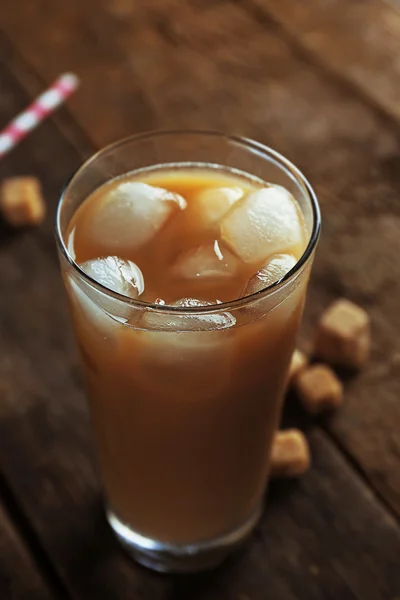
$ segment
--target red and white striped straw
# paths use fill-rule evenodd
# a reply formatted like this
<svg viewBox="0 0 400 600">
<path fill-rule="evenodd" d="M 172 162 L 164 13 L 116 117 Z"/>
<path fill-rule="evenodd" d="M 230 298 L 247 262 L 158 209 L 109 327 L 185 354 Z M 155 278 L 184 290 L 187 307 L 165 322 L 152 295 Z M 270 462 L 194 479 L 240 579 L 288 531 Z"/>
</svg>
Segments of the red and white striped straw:
<svg viewBox="0 0 400 600">
<path fill-rule="evenodd" d="M 16 146 L 29 132 L 37 126 L 70 96 L 77 88 L 79 84 L 78 77 L 70 72 L 62 75 L 24 111 L 17 116 L 13 121 L 0 132 L 0 159 Z"/>
</svg>

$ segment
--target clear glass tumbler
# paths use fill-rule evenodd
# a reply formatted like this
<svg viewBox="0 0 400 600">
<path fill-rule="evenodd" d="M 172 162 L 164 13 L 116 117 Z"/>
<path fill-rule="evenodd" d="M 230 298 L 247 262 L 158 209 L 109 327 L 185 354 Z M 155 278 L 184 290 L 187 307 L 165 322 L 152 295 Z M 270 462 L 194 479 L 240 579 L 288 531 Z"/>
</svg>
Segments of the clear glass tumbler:
<svg viewBox="0 0 400 600">
<path fill-rule="evenodd" d="M 254 141 L 212 132 L 172 132 L 162 131 L 130 137 L 105 148 L 83 165 L 67 185 L 59 204 L 56 229 L 61 268 L 69 300 L 76 337 L 81 354 L 106 500 L 108 520 L 118 539 L 137 561 L 159 571 L 192 571 L 215 566 L 250 534 L 260 515 L 267 480 L 272 439 L 278 425 L 287 371 L 302 313 L 308 280 L 320 229 L 320 218 L 317 200 L 308 182 L 297 168 L 277 152 Z M 279 282 L 252 295 L 210 307 L 180 308 L 151 304 L 121 296 L 93 280 L 80 269 L 66 239 L 67 228 L 73 214 L 91 193 L 110 179 L 151 166 L 169 166 L 218 165 L 285 186 L 293 195 L 302 209 L 309 237 L 307 248 L 295 267 Z M 186 318 L 206 313 L 222 315 L 231 326 L 218 330 L 202 329 L 201 320 Z"/>
</svg>

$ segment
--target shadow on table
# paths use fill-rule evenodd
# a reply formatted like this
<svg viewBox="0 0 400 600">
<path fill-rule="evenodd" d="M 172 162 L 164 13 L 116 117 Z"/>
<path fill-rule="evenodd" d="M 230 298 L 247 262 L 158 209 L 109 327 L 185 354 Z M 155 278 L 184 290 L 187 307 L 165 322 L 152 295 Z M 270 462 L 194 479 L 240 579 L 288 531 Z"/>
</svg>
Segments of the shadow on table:
<svg viewBox="0 0 400 600">
<path fill-rule="evenodd" d="M 0 218 L 0 247 L 3 247 L 9 243 L 13 239 L 18 235 L 25 230 L 21 229 L 17 230 L 8 225 L 4 220 L 5 219 Z"/>
</svg>

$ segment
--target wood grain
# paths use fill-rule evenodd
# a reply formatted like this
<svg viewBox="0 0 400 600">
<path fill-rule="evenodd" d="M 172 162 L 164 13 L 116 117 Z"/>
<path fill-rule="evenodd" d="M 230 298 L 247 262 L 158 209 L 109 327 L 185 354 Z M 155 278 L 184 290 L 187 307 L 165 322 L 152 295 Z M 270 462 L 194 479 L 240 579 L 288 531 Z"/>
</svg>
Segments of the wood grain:
<svg viewBox="0 0 400 600">
<path fill-rule="evenodd" d="M 5 291 L 0 297 L 0 378 L 3 387 L 0 406 L 0 456 L 6 478 L 57 573 L 73 597 L 129 598 L 133 594 L 143 599 L 201 597 L 214 598 L 265 598 L 265 588 L 275 597 L 294 599 L 301 581 L 306 598 L 359 598 L 375 600 L 390 597 L 400 585 L 393 563 L 400 550 L 400 530 L 336 451 L 318 432 L 313 433 L 314 470 L 298 485 L 273 489 L 269 510 L 244 555 L 211 577 L 181 578 L 160 578 L 130 563 L 120 552 L 105 522 L 102 512 L 86 408 L 77 376 L 77 369 L 62 287 L 51 239 L 51 220 L 62 183 L 80 159 L 52 123 L 48 121 L 0 165 L 1 177 L 19 171 L 33 173 L 44 181 L 50 216 L 42 229 L 14 234 L 4 230 L 0 252 L 0 265 Z M 26 98 L 12 77 L 2 70 L 0 87 L 7 92 L 8 104 L 3 102 L 0 109 L 3 116 L 24 103 Z"/>
<path fill-rule="evenodd" d="M 386 504 L 400 515 L 400 455 L 398 430 L 399 362 L 397 303 L 399 268 L 393 257 L 398 256 L 399 180 L 396 165 L 399 142 L 396 126 L 377 109 L 282 37 L 272 20 L 258 18 L 247 2 L 200 2 L 111 0 L 23 1 L 2 7 L 0 24 L 11 42 L 0 43 L 0 121 L 4 123 L 28 102 L 27 88 L 31 96 L 63 70 L 76 70 L 82 78 L 82 89 L 69 104 L 76 123 L 65 110 L 41 127 L 0 164 L 0 177 L 22 173 L 38 175 L 43 183 L 49 206 L 49 218 L 40 230 L 15 233 L 0 225 L 0 272 L 3 280 L 0 300 L 0 457 L 5 477 L 56 572 L 73 598 L 123 598 L 158 599 L 215 598 L 236 600 L 278 598 L 391 600 L 400 593 L 397 559 L 400 549 L 399 526 L 352 468 L 355 464 Z M 222 128 L 243 133 L 273 145 L 297 162 L 315 183 L 320 197 L 325 223 L 310 290 L 304 333 L 308 338 L 323 307 L 334 297 L 345 295 L 369 308 L 373 319 L 374 351 L 369 369 L 346 382 L 347 406 L 322 426 L 334 437 L 334 446 L 318 426 L 311 434 L 315 467 L 300 484 L 273 486 L 268 512 L 245 553 L 216 574 L 191 578 L 160 578 L 130 563 L 119 551 L 103 518 L 89 425 L 52 236 L 52 221 L 61 186 L 92 148 L 138 130 L 165 126 Z M 342 447 L 349 460 L 343 458 L 337 447 Z"/>
<path fill-rule="evenodd" d="M 53 597 L 46 585 L 24 543 L 3 507 L 2 503 L 0 503 L 0 589 L 1 597 L 5 600 L 49 600 Z"/>
<path fill-rule="evenodd" d="M 254 137 L 275 147 L 293 159 L 318 184 L 338 190 L 375 162 L 392 155 L 398 150 L 398 139 L 393 129 L 348 90 L 342 87 L 328 74 L 302 57 L 282 39 L 272 24 L 260 23 L 256 16 L 249 16 L 245 5 L 228 2 L 201 9 L 195 4 L 147 2 L 143 0 L 130 3 L 119 0 L 86 1 L 38 0 L 34 4 L 21 0 L 16 11 L 11 3 L 3 8 L 0 18 L 0 26 L 43 79 L 49 82 L 62 70 L 75 70 L 82 79 L 81 91 L 68 104 L 78 122 L 98 147 L 135 132 L 156 127 L 188 127 L 224 129 Z M 36 27 L 29 27 L 31 18 Z"/>
<path fill-rule="evenodd" d="M 400 516 L 400 481 L 399 477 L 400 443 L 398 428 L 400 421 L 400 406 L 397 400 L 400 393 L 400 321 L 398 317 L 400 266 L 397 257 L 400 250 L 399 228 L 400 224 L 400 206 L 399 201 L 400 185 L 395 161 L 387 161 L 371 171 L 362 181 L 353 184 L 341 192 L 341 202 L 334 196 L 321 190 L 320 201 L 324 219 L 323 233 L 314 266 L 304 323 L 302 339 L 306 348 L 313 338 L 316 324 L 323 308 L 338 297 L 347 297 L 367 308 L 372 320 L 373 346 L 371 361 L 360 374 L 342 374 L 345 380 L 345 402 L 342 409 L 323 422 L 325 428 L 333 435 L 337 442 L 353 459 L 373 486 L 396 513 Z"/>
<path fill-rule="evenodd" d="M 136 130 L 158 126 L 181 127 L 213 127 L 239 131 L 271 144 L 296 161 L 316 186 L 325 219 L 322 239 L 315 266 L 306 321 L 308 333 L 326 303 L 342 294 L 366 304 L 373 312 L 375 346 L 374 361 L 367 373 L 349 384 L 349 401 L 345 409 L 331 424 L 334 435 L 392 507 L 399 512 L 399 458 L 395 423 L 398 418 L 396 368 L 398 324 L 395 310 L 396 268 L 391 259 L 398 250 L 394 224 L 398 218 L 396 195 L 399 188 L 395 167 L 399 144 L 397 130 L 392 124 L 319 67 L 296 53 L 295 48 L 281 39 L 268 19 L 264 20 L 249 12 L 249 2 L 182 5 L 172 0 L 166 5 L 155 2 L 102 1 L 95 12 L 91 1 L 64 3 L 40 0 L 34 31 L 27 33 L 31 4 L 23 1 L 17 13 L 11 4 L 2 12 L 2 25 L 43 78 L 50 80 L 59 69 L 76 68 L 83 79 L 82 89 L 71 102 L 71 110 L 89 136 L 101 144 Z M 7 46 L 4 55 L 19 79 L 35 93 L 36 89 L 23 64 Z M 103 82 L 93 77 L 100 70 L 103 78 L 114 82 L 103 96 Z M 299 12 L 287 4 L 287 18 Z M 368 383 L 372 373 L 381 374 L 374 383 Z M 358 19 L 363 15 L 361 4 L 356 2 Z M 393 293 L 383 294 L 376 291 L 388 287 Z M 369 391 L 380 398 L 372 402 Z M 63 129 L 75 129 L 69 121 Z M 357 414 L 364 415 L 365 423 L 356 418 Z M 70 138 L 75 145 L 81 147 L 79 140 Z M 94 29 L 98 33 L 96 39 L 89 33 Z M 51 44 L 52 56 L 47 56 Z"/>
<path fill-rule="evenodd" d="M 0 455 L 5 465 L 5 471 L 58 573 L 74 598 L 100 597 L 113 599 L 137 597 L 144 600 L 191 598 L 223 599 L 240 598 L 264 599 L 266 590 L 274 597 L 293 600 L 300 598 L 328 600 L 337 598 L 371 600 L 390 599 L 400 588 L 400 576 L 396 567 L 400 544 L 399 529 L 331 444 L 317 431 L 310 435 L 314 460 L 313 469 L 300 483 L 273 485 L 266 514 L 244 552 L 214 574 L 194 577 L 159 577 L 129 562 L 118 549 L 102 515 L 97 481 L 94 474 L 85 412 L 77 397 L 67 389 L 65 398 L 58 392 L 58 407 L 54 406 L 53 388 L 46 380 L 40 383 L 21 353 L 14 350 L 8 354 L 16 372 L 8 371 L 7 376 L 13 392 L 8 395 L 10 405 L 19 407 L 0 419 Z"/>
<path fill-rule="evenodd" d="M 336 0 L 328 2 L 321 0 L 312 0 L 306 3 L 296 2 L 296 0 L 248 0 L 247 7 L 257 6 L 261 11 L 274 17 L 294 39 L 298 40 L 303 47 L 309 51 L 316 61 L 324 64 L 363 93 L 398 122 L 400 118 L 400 67 L 399 63 L 400 7 L 397 1 L 389 2 L 382 0 L 365 0 L 361 2 L 354 0 Z"/>
</svg>

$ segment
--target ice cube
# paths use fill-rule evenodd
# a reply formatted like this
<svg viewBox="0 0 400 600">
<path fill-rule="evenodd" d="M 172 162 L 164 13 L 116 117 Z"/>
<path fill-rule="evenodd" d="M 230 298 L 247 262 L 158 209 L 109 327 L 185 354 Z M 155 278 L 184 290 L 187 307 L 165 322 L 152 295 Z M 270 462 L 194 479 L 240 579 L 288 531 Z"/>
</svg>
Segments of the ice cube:
<svg viewBox="0 0 400 600">
<path fill-rule="evenodd" d="M 248 283 L 244 291 L 244 296 L 252 294 L 273 284 L 281 279 L 293 268 L 297 261 L 294 256 L 287 254 L 278 254 L 271 257 L 265 264 L 262 269 L 253 276 Z"/>
<path fill-rule="evenodd" d="M 235 317 L 227 312 L 182 314 L 184 313 L 164 313 L 148 311 L 144 315 L 141 324 L 144 328 L 177 332 L 179 336 L 182 331 L 191 332 L 195 331 L 227 329 L 235 325 L 236 321 Z M 205 306 L 213 307 L 217 304 L 192 298 L 183 298 L 171 304 L 173 307 L 184 308 L 195 308 Z"/>
<path fill-rule="evenodd" d="M 276 185 L 272 185 L 250 194 L 236 204 L 232 208 L 223 219 L 221 225 L 221 232 L 222 238 L 228 245 L 244 262 L 258 264 L 272 254 L 292 251 L 297 246 L 301 245 L 303 241 L 303 231 L 299 211 L 291 194 L 283 187 Z"/>
<path fill-rule="evenodd" d="M 186 202 L 183 197 L 161 188 L 138 182 L 127 181 L 120 184 L 102 199 L 91 218 L 88 228 L 87 235 L 94 241 L 100 242 L 104 241 L 110 249 L 128 248 L 130 249 L 138 247 L 149 242 L 166 223 L 173 213 L 186 207 Z"/>
<path fill-rule="evenodd" d="M 222 187 L 220 188 L 213 188 L 204 190 L 198 194 L 195 200 L 198 215 L 202 227 L 207 228 L 219 222 L 221 218 L 225 215 L 234 203 L 244 195 L 244 191 L 238 187 Z"/>
<path fill-rule="evenodd" d="M 118 301 L 109 299 L 103 294 L 95 290 L 82 280 L 78 280 L 70 276 L 66 280 L 67 289 L 70 297 L 75 317 L 77 320 L 77 331 L 86 330 L 85 336 L 91 339 L 98 340 L 115 339 L 117 328 L 122 326 L 105 308 L 103 303 L 109 309 L 118 308 Z"/>
<path fill-rule="evenodd" d="M 228 388 L 230 373 L 234 363 L 235 334 L 231 329 L 237 321 L 229 312 L 191 314 L 186 315 L 174 314 L 160 314 L 148 312 L 141 323 L 148 330 L 137 332 L 138 347 L 136 352 L 137 362 L 136 378 L 143 390 L 167 396 L 171 400 L 179 398 L 187 402 L 211 399 Z M 195 308 L 201 306 L 215 307 L 215 304 L 191 298 L 183 298 L 173 305 L 183 308 Z"/>
<path fill-rule="evenodd" d="M 222 247 L 216 239 L 215 241 L 183 252 L 178 257 L 172 268 L 173 277 L 185 279 L 207 279 L 226 278 L 233 277 L 237 271 L 238 261 L 236 257 L 226 248 Z"/>
<path fill-rule="evenodd" d="M 88 325 L 94 330 L 109 338 L 118 323 L 125 323 L 137 313 L 136 309 L 122 301 L 109 296 L 106 292 L 97 289 L 84 280 L 69 277 L 69 286 L 72 293 L 72 301 Z M 93 279 L 107 288 L 124 296 L 135 299 L 144 291 L 144 281 L 142 273 L 139 267 L 131 261 L 126 261 L 114 256 L 89 260 L 80 265 L 81 269 Z"/>
<path fill-rule="evenodd" d="M 80 265 L 81 269 L 88 275 L 108 289 L 131 298 L 135 298 L 144 292 L 144 280 L 143 275 L 140 269 L 134 262 L 127 260 L 123 260 L 115 256 L 109 256 L 107 257 L 89 260 Z"/>
</svg>

